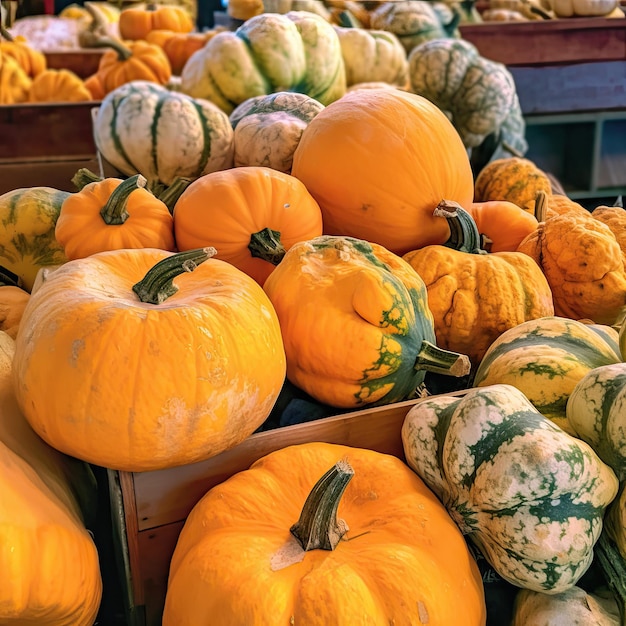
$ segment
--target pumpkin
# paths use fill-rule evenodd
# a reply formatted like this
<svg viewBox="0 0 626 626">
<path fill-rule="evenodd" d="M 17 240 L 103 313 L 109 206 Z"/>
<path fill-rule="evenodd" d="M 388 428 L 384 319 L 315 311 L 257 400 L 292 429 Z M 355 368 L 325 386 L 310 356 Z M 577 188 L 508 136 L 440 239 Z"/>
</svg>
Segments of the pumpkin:
<svg viewBox="0 0 626 626">
<path fill-rule="evenodd" d="M 29 102 L 80 102 L 89 101 L 93 99 L 92 95 L 82 79 L 72 71 L 62 68 L 60 69 L 47 69 L 34 78 L 29 93 Z"/>
<path fill-rule="evenodd" d="M 14 38 L 0 23 L 0 34 L 5 40 L 0 40 L 0 56 L 5 55 L 13 57 L 24 71 L 32 79 L 47 68 L 47 60 L 44 54 L 29 45 L 25 38 L 20 36 Z"/>
<path fill-rule="evenodd" d="M 579 380 L 567 399 L 566 414 L 568 422 L 575 434 L 590 445 L 604 462 L 613 469 L 622 482 L 626 477 L 626 363 L 620 362 L 600 366 L 590 370 Z"/>
<path fill-rule="evenodd" d="M 170 63 L 173 74 L 179 76 L 185 64 L 192 54 L 203 47 L 218 32 L 225 30 L 224 27 L 216 27 L 216 28 L 200 33 L 193 32 L 189 33 L 184 33 L 168 30 L 152 30 L 146 35 L 145 39 L 148 43 L 152 43 L 160 46 L 164 51 Z"/>
<path fill-rule="evenodd" d="M 566 417 L 566 407 L 567 401 L 575 386 L 589 371 L 601 366 L 620 362 L 616 331 L 608 326 L 589 324 L 567 318 L 552 316 L 524 322 L 506 331 L 489 346 L 474 376 L 474 386 L 481 387 L 497 384 L 509 384 L 519 389 L 543 415 L 553 420 L 570 434 L 574 433 Z"/>
<path fill-rule="evenodd" d="M 523 240 L 517 250 L 527 254 L 539 264 L 547 279 L 553 294 L 556 315 L 578 319 L 591 319 L 597 323 L 611 325 L 618 319 L 626 304 L 626 272 L 623 255 L 620 246 L 609 227 L 591 216 L 566 214 L 553 217 L 539 224 L 537 229 Z"/>
<path fill-rule="evenodd" d="M 331 24 L 318 15 L 303 11 L 291 11 L 285 14 L 265 13 L 248 19 L 234 32 L 220 32 L 188 60 L 181 74 L 181 91 L 194 97 L 210 100 L 228 114 L 237 106 L 249 98 L 279 91 L 293 91 L 305 94 L 326 105 L 344 95 L 346 88 L 345 71 L 339 38 Z"/>
<path fill-rule="evenodd" d="M 82 5 L 73 3 L 65 6 L 58 14 L 61 17 L 66 17 L 81 20 L 93 20 L 95 12 L 103 22 L 110 24 L 115 24 L 119 23 L 120 9 L 115 5 L 110 2 L 97 0 L 92 2 L 88 0 Z"/>
<path fill-rule="evenodd" d="M 615 600 L 589 593 L 577 585 L 558 594 L 550 595 L 525 589 L 519 591 L 515 599 L 513 620 L 510 626 L 545 626 L 549 624 L 563 624 L 569 626 L 620 626 L 619 613 Z"/>
<path fill-rule="evenodd" d="M 348 237 L 324 236 L 294 244 L 266 280 L 263 287 L 273 304 L 280 321 L 287 359 L 287 379 L 321 403 L 340 408 L 360 408 L 407 400 L 423 382 L 427 370 L 462 377 L 469 372 L 469 362 L 466 356 L 437 348 L 432 318 L 423 281 L 406 262 L 379 245 Z M 341 338 L 341 350 L 337 351 L 337 337 Z"/>
<path fill-rule="evenodd" d="M 71 193 L 48 187 L 31 187 L 12 190 L 0 195 L 0 222 L 4 226 L 0 231 L 0 265 L 16 275 L 22 287 L 30 293 L 39 268 L 61 264 L 67 261 L 63 248 L 55 239 L 55 226 L 64 200 L 68 197 Z"/>
<path fill-rule="evenodd" d="M 137 81 L 145 81 L 159 85 L 165 85 L 171 80 L 172 72 L 170 63 L 163 49 L 157 45 L 142 40 L 122 42 L 108 38 L 98 37 L 90 45 L 90 47 L 97 48 L 103 47 L 107 49 L 101 57 L 96 74 L 101 84 L 103 92 L 106 94 L 130 82 Z"/>
<path fill-rule="evenodd" d="M 410 85 L 412 91 L 430 100 L 448 114 L 467 148 L 475 147 L 481 144 L 488 135 L 499 130 L 514 104 L 516 92 L 513 76 L 504 65 L 481 56 L 474 44 L 462 39 L 441 38 L 425 42 L 414 48 L 408 56 Z"/>
<path fill-rule="evenodd" d="M 104 251 L 66 264 L 52 272 L 29 300 L 17 335 L 13 377 L 18 403 L 36 432 L 52 446 L 75 457 L 108 468 L 129 471 L 155 470 L 205 459 L 241 442 L 263 423 L 276 400 L 285 378 L 285 357 L 277 317 L 261 286 L 230 264 L 210 258 L 211 249 L 176 253 L 150 248 Z"/>
<path fill-rule="evenodd" d="M 322 624 L 329 626 L 368 624 L 375 626 L 428 624 L 432 626 L 480 626 L 486 623 L 483 584 L 475 562 L 453 521 L 420 479 L 399 458 L 366 449 L 316 442 L 287 447 L 269 454 L 212 489 L 196 505 L 185 522 L 172 557 L 162 626 L 210 624 L 218 614 L 221 622 L 237 626 L 256 624 Z M 261 595 L 243 592 L 252 587 Z"/>
<path fill-rule="evenodd" d="M 195 27 L 191 16 L 183 7 L 174 5 L 149 5 L 141 7 L 132 7 L 124 9 L 119 15 L 119 29 L 120 37 L 124 40 L 145 40 L 149 32 L 153 30 L 167 30 L 184 33 L 191 32 Z"/>
<path fill-rule="evenodd" d="M 591 564 L 594 546 L 602 529 L 604 511 L 617 495 L 618 481 L 614 473 L 585 442 L 569 435 L 548 419 L 541 415 L 521 391 L 511 385 L 499 384 L 470 390 L 462 396 L 439 395 L 422 401 L 410 409 L 403 423 L 401 435 L 407 463 L 438 496 L 469 541 L 478 548 L 499 575 L 513 585 L 549 594 L 561 593 L 576 584 Z"/>
<path fill-rule="evenodd" d="M 55 237 L 62 246 L 68 259 L 82 258 L 102 251 L 123 248 L 158 248 L 171 251 L 176 249 L 173 228 L 173 219 L 167 205 L 145 188 L 146 179 L 140 175 L 135 175 L 123 181 L 117 178 L 106 178 L 102 181 L 90 183 L 64 201 L 55 228 Z"/>
<path fill-rule="evenodd" d="M 204 174 L 231 167 L 233 158 L 233 131 L 227 115 L 210 102 L 194 99 L 184 94 L 167 90 L 163 87 L 146 81 L 132 81 L 108 94 L 102 102 L 94 121 L 94 135 L 95 143 L 102 156 L 120 172 L 129 176 L 140 173 L 150 181 L 159 181 L 170 186 L 176 177 L 196 178 Z"/>
<path fill-rule="evenodd" d="M 61 625 L 90 626 L 95 622 L 102 595 L 102 584 L 97 549 L 85 525 L 75 490 L 81 480 L 85 489 L 96 490 L 95 479 L 89 483 L 87 469 L 45 444 L 30 428 L 18 408 L 14 396 L 11 371 L 15 350 L 15 341 L 5 333 L 0 331 L 0 491 L 2 495 L 0 502 L 0 568 L 3 580 L 0 590 L 0 622 L 4 624 L 36 624 L 40 626 L 57 626 Z"/>
<path fill-rule="evenodd" d="M 554 314 L 551 290 L 539 266 L 531 259 L 519 252 L 480 253 L 478 229 L 470 216 L 460 206 L 439 204 L 437 212 L 448 220 L 454 235 L 446 245 L 430 245 L 409 252 L 402 257 L 421 277 L 427 288 L 429 307 L 433 315 L 437 344 L 443 348 L 468 355 L 474 367 L 479 364 L 489 346 L 504 332 L 527 320 Z"/>
<path fill-rule="evenodd" d="M 401 2 L 382 2 L 370 14 L 370 28 L 374 30 L 383 30 L 393 33 L 404 47 L 407 55 L 418 45 L 428 40 L 460 37 L 460 34 L 457 27 L 460 21 L 460 13 L 443 14 L 441 2 L 428 2 L 421 0 L 408 0 Z"/>
<path fill-rule="evenodd" d="M 290 175 L 295 150 L 305 127 L 324 107 L 321 103 L 305 94 L 286 92 L 276 93 L 250 98 L 237 106 L 229 116 L 234 132 L 234 167 L 261 166 L 269 167 Z"/>
<path fill-rule="evenodd" d="M 244 21 L 264 12 L 264 0 L 230 0 L 226 6 L 227 13 L 231 18 Z"/>
<path fill-rule="evenodd" d="M 0 105 L 8 105 L 19 104 L 27 101 L 32 81 L 29 77 L 26 72 L 15 58 L 0 50 Z"/>
<path fill-rule="evenodd" d="M 96 73 L 84 79 L 84 85 L 88 90 L 90 94 L 92 99 L 96 101 L 101 101 L 106 95 L 103 85 L 98 74 Z"/>
<path fill-rule="evenodd" d="M 332 0 L 323 3 L 318 0 L 263 0 L 263 12 L 268 13 L 276 13 L 285 14 L 291 11 L 307 11 L 318 15 L 328 21 L 330 21 L 331 15 L 331 11 L 327 8 L 326 4 L 331 4 Z M 229 2 L 229 15 L 237 19 L 243 19 L 236 16 L 230 8 Z M 254 3 L 254 0 L 239 0 L 243 2 L 247 1 Z"/>
<path fill-rule="evenodd" d="M 0 266 L 0 330 L 13 339 L 15 339 L 24 309 L 30 296 L 28 292 L 6 278 Z"/>
<path fill-rule="evenodd" d="M 553 192 L 547 200 L 545 219 L 548 218 L 567 213 L 571 215 L 580 215 L 584 216 L 589 214 L 588 210 L 584 208 L 581 204 L 563 194 Z"/>
<path fill-rule="evenodd" d="M 433 211 L 443 197 L 465 206 L 472 202 L 474 181 L 467 153 L 457 132 L 441 110 L 425 98 L 396 89 L 364 89 L 351 92 L 325 108 L 306 126 L 294 155 L 292 174 L 301 180 L 321 206 L 325 234 L 350 236 L 379 244 L 398 255 L 429 244 L 443 243 L 451 236 L 446 219 L 433 216 Z"/>
<path fill-rule="evenodd" d="M 487 164 L 478 174 L 475 181 L 475 193 L 474 200 L 478 202 L 493 200 L 508 200 L 534 215 L 535 203 L 538 192 L 543 191 L 548 197 L 548 206 L 550 206 L 551 186 L 550 180 L 545 172 L 536 166 L 534 162 L 526 158 L 513 156 L 494 160 Z"/>
<path fill-rule="evenodd" d="M 289 248 L 297 242 L 312 239 L 322 234 L 322 218 L 319 206 L 299 179 L 267 167 L 240 167 L 205 175 L 189 185 L 179 198 L 174 207 L 174 232 L 179 251 L 208 246 L 216 248 L 215 258 L 229 262 L 253 278 L 262 285 Z"/>
<path fill-rule="evenodd" d="M 470 215 L 475 223 L 481 237 L 481 248 L 489 252 L 515 251 L 523 239 L 536 230 L 539 221 L 531 214 L 512 202 L 501 200 L 493 200 L 484 202 L 475 202 L 464 208 Z"/>
<path fill-rule="evenodd" d="M 626 254 L 626 212 L 623 207 L 617 206 L 612 206 L 600 205 L 591 210 L 591 216 L 596 219 L 607 225 L 613 234 L 623 253 Z"/>
<path fill-rule="evenodd" d="M 619 7 L 619 0 L 549 0 L 550 5 L 557 18 L 586 17 L 597 17 L 606 16 Z"/>
<path fill-rule="evenodd" d="M 399 40 L 391 31 L 335 26 L 339 38 L 346 75 L 346 83 L 348 87 L 359 83 L 382 82 L 401 87 L 408 87 L 408 62 L 406 52 Z"/>
</svg>

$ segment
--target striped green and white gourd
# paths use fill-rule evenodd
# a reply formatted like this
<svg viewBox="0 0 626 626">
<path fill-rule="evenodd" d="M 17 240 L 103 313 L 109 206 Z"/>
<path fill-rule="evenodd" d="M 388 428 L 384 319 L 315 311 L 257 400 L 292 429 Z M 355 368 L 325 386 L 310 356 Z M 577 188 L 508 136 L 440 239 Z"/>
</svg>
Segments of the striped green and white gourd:
<svg viewBox="0 0 626 626">
<path fill-rule="evenodd" d="M 470 542 L 474 544 L 501 577 L 516 586 L 550 594 L 560 593 L 576 584 L 593 561 L 593 548 L 602 530 L 604 511 L 617 495 L 618 481 L 612 469 L 604 464 L 588 444 L 568 434 L 540 414 L 519 390 L 509 385 L 493 385 L 488 387 L 471 389 L 463 396 L 434 396 L 421 401 L 410 409 L 403 424 L 401 435 L 406 461 L 438 496 Z"/>
<path fill-rule="evenodd" d="M 234 131 L 234 167 L 253 166 L 269 167 L 287 174 L 291 173 L 294 152 L 298 146 L 302 133 L 311 120 L 325 107 L 318 101 L 305 94 L 290 92 L 278 92 L 251 98 L 238 105 L 229 117 Z"/>
<path fill-rule="evenodd" d="M 555 316 L 529 320 L 506 331 L 491 344 L 477 368 L 473 382 L 474 386 L 481 387 L 496 384 L 509 384 L 521 390 L 534 406 L 545 416 L 551 419 L 570 434 L 574 434 L 566 418 L 566 403 L 575 386 L 586 373 L 597 367 L 620 362 L 617 331 L 608 326 L 584 323 L 580 321 Z"/>
<path fill-rule="evenodd" d="M 346 91 L 345 69 L 338 36 L 330 23 L 318 15 L 305 11 L 290 11 L 286 14 L 264 13 L 248 19 L 234 32 L 226 31 L 219 33 L 188 59 L 181 74 L 181 90 L 193 97 L 207 99 L 229 114 L 240 104 L 249 98 L 281 91 L 291 91 L 305 94 L 327 105 L 343 96 Z"/>
<path fill-rule="evenodd" d="M 140 173 L 150 182 L 160 182 L 168 186 L 178 177 L 197 178 L 205 174 L 232 167 L 234 147 L 233 130 L 227 115 L 211 102 L 194 98 L 147 81 L 131 81 L 112 91 L 103 99 L 94 121 L 94 137 L 96 146 L 103 157 L 120 172 L 128 176 Z"/>
<path fill-rule="evenodd" d="M 566 416 L 570 426 L 578 436 L 592 446 L 603 461 L 613 468 L 622 482 L 626 477 L 626 363 L 621 362 L 598 367 L 589 371 L 576 385 L 569 396 L 566 407 Z"/>
</svg>

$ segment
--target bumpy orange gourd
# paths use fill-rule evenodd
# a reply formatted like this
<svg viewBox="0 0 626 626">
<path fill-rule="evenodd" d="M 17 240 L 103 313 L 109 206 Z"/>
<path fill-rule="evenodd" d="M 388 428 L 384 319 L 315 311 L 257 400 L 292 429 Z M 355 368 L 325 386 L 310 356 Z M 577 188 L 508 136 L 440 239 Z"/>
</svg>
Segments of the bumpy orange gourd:
<svg viewBox="0 0 626 626">
<path fill-rule="evenodd" d="M 35 431 L 51 445 L 77 458 L 108 468 L 130 471 L 152 470 L 200 461 L 239 443 L 265 421 L 277 398 L 285 378 L 285 357 L 277 315 L 260 286 L 244 273 L 225 262 L 209 258 L 210 249 L 177 254 L 150 248 L 107 251 L 69 262 L 54 270 L 30 298 L 17 335 L 14 382 L 18 402 Z"/>
<path fill-rule="evenodd" d="M 550 180 L 546 173 L 542 170 L 531 160 L 521 157 L 507 157 L 490 161 L 478 174 L 475 181 L 475 188 L 474 201 L 479 202 L 494 200 L 504 200 L 512 202 L 534 215 L 536 195 L 540 191 L 544 191 L 549 197 L 552 188 Z"/>
<path fill-rule="evenodd" d="M 6 105 L 19 104 L 27 101 L 32 81 L 26 72 L 14 57 L 0 51 L 0 105 Z"/>
<path fill-rule="evenodd" d="M 176 248 L 173 229 L 173 219 L 167 205 L 145 188 L 146 179 L 139 174 L 124 180 L 117 178 L 106 178 L 102 181 L 89 183 L 64 201 L 55 227 L 55 237 L 63 247 L 65 255 L 71 260 L 88 256 L 102 251 L 126 248 L 158 248 L 174 252 Z"/>
<path fill-rule="evenodd" d="M 111 48 L 105 52 L 100 60 L 96 74 L 101 84 L 103 92 L 107 94 L 118 87 L 135 80 L 143 80 L 164 85 L 170 80 L 172 73 L 169 61 L 164 51 L 159 46 L 142 40 L 121 42 L 106 39 L 101 42 L 103 46 Z"/>
<path fill-rule="evenodd" d="M 557 215 L 567 214 L 574 215 L 580 215 L 584 216 L 590 213 L 579 203 L 565 195 L 554 193 L 547 198 L 545 216 L 546 218 L 553 217 Z"/>
<path fill-rule="evenodd" d="M 473 201 L 473 178 L 467 153 L 456 130 L 439 108 L 421 96 L 394 89 L 370 89 L 351 92 L 329 105 L 310 122 L 303 132 L 293 159 L 292 174 L 302 180 L 322 209 L 325 234 L 355 237 L 379 244 L 398 255 L 425 245 L 445 242 L 450 234 L 446 220 L 433 216 L 433 210 L 443 198 L 455 201 L 465 207 Z"/>
<path fill-rule="evenodd" d="M 85 527 L 80 507 L 72 487 L 78 487 L 79 475 L 78 462 L 66 457 L 43 442 L 33 431 L 18 408 L 13 390 L 11 367 L 15 352 L 15 341 L 7 334 L 0 331 L 0 494 L 0 570 L 2 577 L 0 588 L 0 623 L 45 626 L 93 626 L 102 596 L 102 585 L 97 548 Z M 96 490 L 95 481 L 84 488 Z"/>
<path fill-rule="evenodd" d="M 537 263 L 520 252 L 481 253 L 476 246 L 463 247 L 472 239 L 479 240 L 475 225 L 473 234 L 465 230 L 472 226 L 471 219 L 459 225 L 461 239 L 454 244 L 461 249 L 440 245 L 429 246 L 409 252 L 403 257 L 423 279 L 428 293 L 428 305 L 433 315 L 437 344 L 443 348 L 467 354 L 474 367 L 478 365 L 492 342 L 507 330 L 527 320 L 553 315 L 554 307 L 550 286 Z M 453 230 L 462 216 L 446 208 Z"/>
<path fill-rule="evenodd" d="M 608 226 L 590 215 L 585 216 L 565 214 L 552 217 L 539 224 L 538 229 L 521 242 L 518 251 L 528 254 L 542 269 L 552 291 L 556 315 L 576 319 L 590 319 L 597 323 L 611 325 L 617 321 L 626 302 L 626 272 L 623 255 L 618 242 Z"/>
<path fill-rule="evenodd" d="M 271 168 L 250 166 L 214 172 L 196 179 L 180 196 L 174 207 L 174 225 L 176 242 L 180 251 L 212 245 L 217 251 L 215 258 L 230 262 L 249 275 L 262 285 L 289 248 L 296 242 L 311 239 L 322 234 L 322 219 L 320 207 L 299 179 Z"/>
<path fill-rule="evenodd" d="M 29 94 L 29 102 L 80 102 L 89 101 L 93 99 L 92 95 L 82 79 L 75 73 L 67 69 L 47 69 L 36 76 L 33 80 Z"/>
<path fill-rule="evenodd" d="M 607 225 L 613 234 L 623 253 L 626 254 L 626 211 L 623 207 L 600 205 L 593 209 L 591 213 L 592 217 Z"/>
<path fill-rule="evenodd" d="M 162 626 L 195 626 L 216 621 L 233 626 L 257 624 L 300 624 L 310 626 L 419 626 L 483 626 L 486 620 L 484 590 L 479 570 L 455 522 L 421 479 L 396 457 L 369 450 L 324 443 L 308 443 L 284 448 L 272 453 L 212 489 L 197 503 L 184 524 L 171 563 Z M 319 509 L 327 514 L 319 524 L 313 527 L 311 514 Z M 308 507 L 310 491 L 320 498 L 317 506 Z M 327 491 L 320 488 L 318 480 L 323 476 Z M 309 545 L 303 540 L 311 529 Z"/>
<path fill-rule="evenodd" d="M 477 202 L 464 207 L 473 219 L 482 238 L 481 247 L 489 252 L 515 251 L 522 240 L 537 228 L 538 222 L 534 216 L 514 203 L 502 200 L 495 200 L 483 202 Z"/>
<path fill-rule="evenodd" d="M 167 30 L 184 33 L 192 32 L 194 25 L 191 15 L 182 7 L 171 5 L 163 6 L 154 5 L 146 7 L 132 7 L 121 11 L 119 19 L 119 32 L 123 40 L 140 40 L 145 39 L 151 30 Z"/>
</svg>

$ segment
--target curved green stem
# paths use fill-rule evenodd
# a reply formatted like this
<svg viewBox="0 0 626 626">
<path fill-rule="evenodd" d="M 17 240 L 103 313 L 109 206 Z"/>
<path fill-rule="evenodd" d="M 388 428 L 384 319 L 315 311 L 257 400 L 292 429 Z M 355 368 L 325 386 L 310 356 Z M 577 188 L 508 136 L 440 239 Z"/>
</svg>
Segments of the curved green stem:
<svg viewBox="0 0 626 626">
<path fill-rule="evenodd" d="M 168 208 L 171 214 L 173 214 L 174 208 L 176 203 L 182 194 L 193 181 L 194 179 L 182 177 L 176 177 L 173 182 L 160 193 L 157 196 Z"/>
<path fill-rule="evenodd" d="M 314 486 L 306 499 L 298 522 L 290 528 L 290 532 L 298 541 L 305 551 L 317 549 L 334 550 L 343 536 L 347 532 L 348 528 L 344 521 L 336 518 L 339 503 L 348 483 L 354 475 L 354 471 L 346 459 L 342 459 L 326 472 Z"/>
<path fill-rule="evenodd" d="M 471 363 L 468 356 L 441 348 L 426 340 L 424 340 L 421 345 L 415 362 L 414 369 L 458 377 L 468 375 L 471 369 Z"/>
<path fill-rule="evenodd" d="M 217 253 L 216 248 L 206 247 L 173 254 L 166 257 L 153 266 L 146 274 L 142 280 L 131 287 L 142 303 L 161 304 L 179 290 L 173 283 L 173 279 L 185 272 L 191 272 L 200 264 Z"/>
<path fill-rule="evenodd" d="M 476 224 L 470 214 L 466 211 L 456 202 L 444 199 L 438 204 L 433 213 L 434 216 L 443 217 L 447 219 L 451 234 L 448 240 L 443 245 L 452 248 L 456 250 L 473 254 L 482 254 L 487 253 L 481 247 L 481 237 Z"/>
<path fill-rule="evenodd" d="M 125 61 L 131 58 L 132 54 L 132 50 L 119 41 L 112 38 L 100 35 L 95 32 L 86 29 L 80 32 L 80 46 L 86 48 L 111 48 L 117 52 L 119 61 Z"/>
<path fill-rule="evenodd" d="M 538 222 L 543 222 L 546 218 L 546 213 L 548 202 L 546 191 L 540 190 L 537 194 L 535 200 L 534 211 L 534 215 Z"/>
<path fill-rule="evenodd" d="M 252 234 L 249 243 L 248 248 L 252 257 L 260 258 L 274 265 L 278 265 L 285 255 L 286 251 L 280 240 L 280 232 L 266 228 L 256 233 Z"/>
<path fill-rule="evenodd" d="M 0 36 L 9 42 L 13 42 L 14 38 L 11 34 L 5 27 L 4 23 L 0 23 Z"/>
<path fill-rule="evenodd" d="M 71 181 L 77 189 L 79 191 L 83 189 L 86 185 L 95 182 L 100 182 L 104 179 L 87 168 L 80 168 L 75 174 L 72 178 Z"/>
<path fill-rule="evenodd" d="M 146 178 L 139 173 L 121 182 L 119 186 L 112 192 L 106 203 L 100 210 L 100 214 L 104 222 L 108 225 L 121 225 L 128 219 L 129 215 L 126 207 L 129 197 L 133 191 L 146 186 Z"/>
</svg>

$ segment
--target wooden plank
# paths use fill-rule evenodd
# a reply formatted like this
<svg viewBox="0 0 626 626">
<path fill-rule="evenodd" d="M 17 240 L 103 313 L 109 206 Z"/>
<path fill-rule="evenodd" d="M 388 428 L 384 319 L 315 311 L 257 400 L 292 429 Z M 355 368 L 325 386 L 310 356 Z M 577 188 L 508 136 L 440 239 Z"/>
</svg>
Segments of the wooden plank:
<svg viewBox="0 0 626 626">
<path fill-rule="evenodd" d="M 482 56 L 512 66 L 554 65 L 558 64 L 603 61 L 626 60 L 626 20 L 605 18 L 571 18 L 571 19 L 537 20 L 526 22 L 499 22 L 461 25 L 460 30 L 462 37 L 476 46 Z"/>
<path fill-rule="evenodd" d="M 95 73 L 98 69 L 99 63 L 104 53 L 104 50 L 88 49 L 82 49 L 80 50 L 48 50 L 43 52 L 47 62 L 48 69 L 67 69 L 73 72 L 83 79 L 88 77 Z"/>
<path fill-rule="evenodd" d="M 125 494 L 134 493 L 134 488 L 133 475 L 126 472 L 118 472 L 123 502 L 124 516 L 130 569 L 132 576 L 131 581 L 135 605 L 144 605 L 144 599 L 143 592 L 144 588 L 143 584 L 136 584 L 135 581 L 143 581 L 142 575 L 143 569 L 141 551 L 138 541 L 138 533 L 136 503 L 134 498 L 126 498 Z"/>
<path fill-rule="evenodd" d="M 134 493 L 124 494 L 130 499 L 135 497 L 139 531 L 184 520 L 198 500 L 212 487 L 237 472 L 246 469 L 256 460 L 272 451 L 291 445 L 312 441 L 321 441 L 371 449 L 403 458 L 403 453 L 400 432 L 402 423 L 408 411 L 418 400 L 411 400 L 400 403 L 359 411 L 306 423 L 254 434 L 237 446 L 207 461 L 164 470 L 134 474 Z"/>
</svg>

